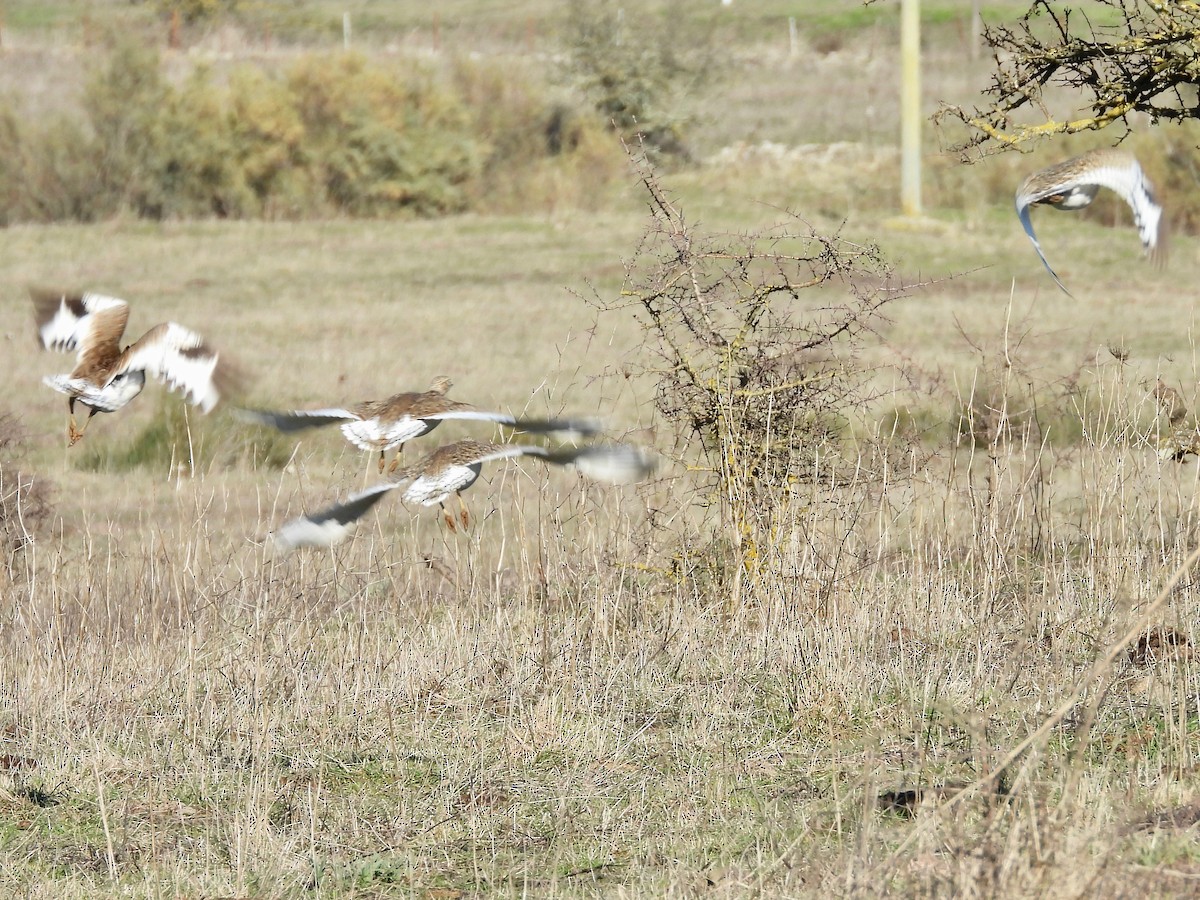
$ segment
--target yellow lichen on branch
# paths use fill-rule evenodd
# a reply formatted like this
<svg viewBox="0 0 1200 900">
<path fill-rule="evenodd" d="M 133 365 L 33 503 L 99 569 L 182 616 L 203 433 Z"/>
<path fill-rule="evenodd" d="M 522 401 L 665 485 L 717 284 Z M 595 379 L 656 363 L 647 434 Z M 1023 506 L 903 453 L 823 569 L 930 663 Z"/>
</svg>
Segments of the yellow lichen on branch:
<svg viewBox="0 0 1200 900">
<path fill-rule="evenodd" d="M 1037 0 L 1013 26 L 998 22 L 985 28 L 985 39 L 995 52 L 996 66 L 989 89 L 990 106 L 971 111 L 957 106 L 944 107 L 935 118 L 953 116 L 972 130 L 970 136 L 955 148 L 961 151 L 991 142 L 1001 149 L 1020 148 L 1023 144 L 1047 136 L 1098 130 L 1120 121 L 1128 128 L 1130 113 L 1144 113 L 1153 122 L 1186 120 L 1196 116 L 1193 90 L 1200 65 L 1200 7 L 1195 3 L 1130 2 L 1126 0 L 1095 0 L 1106 11 L 1084 14 L 1043 0 Z M 1080 93 L 1093 115 L 1075 119 L 1053 116 L 1048 109 L 1061 101 L 1058 88 Z M 1028 124 L 1018 121 L 1021 111 L 1036 111 L 1045 121 Z"/>
<path fill-rule="evenodd" d="M 1013 133 L 1006 133 L 985 120 L 978 118 L 968 118 L 968 123 L 995 141 L 1008 146 L 1017 147 L 1026 142 L 1037 138 L 1055 134 L 1073 134 L 1090 130 L 1099 130 L 1133 111 L 1134 107 L 1132 103 L 1124 103 L 1113 108 L 1098 116 L 1087 117 L 1071 121 L 1056 121 L 1052 120 L 1036 125 L 1022 126 Z"/>
</svg>

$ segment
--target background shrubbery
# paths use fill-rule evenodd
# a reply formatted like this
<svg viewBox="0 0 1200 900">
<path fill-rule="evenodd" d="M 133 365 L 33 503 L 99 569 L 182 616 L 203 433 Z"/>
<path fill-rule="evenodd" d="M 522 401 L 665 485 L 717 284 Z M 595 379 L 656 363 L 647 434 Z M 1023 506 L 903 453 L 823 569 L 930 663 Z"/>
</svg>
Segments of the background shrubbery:
<svg viewBox="0 0 1200 900">
<path fill-rule="evenodd" d="M 821 44 L 818 16 L 800 33 L 809 49 L 783 56 L 731 52 L 727 23 L 681 11 L 669 0 L 643 8 L 564 0 L 550 17 L 525 19 L 526 31 L 498 47 L 479 34 L 443 36 L 439 26 L 419 28 L 394 10 L 385 24 L 363 15 L 364 38 L 351 53 L 329 41 L 333 7 L 265 11 L 254 4 L 229 0 L 147 0 L 121 10 L 130 18 L 116 40 L 86 22 L 79 31 L 85 53 L 43 51 L 21 63 L 25 70 L 56 68 L 53 79 L 15 77 L 0 95 L 0 222 L 95 221 L 126 213 L 151 219 L 441 215 L 466 211 L 516 213 L 605 206 L 614 195 L 626 162 L 614 134 L 641 147 L 656 166 L 693 166 L 747 197 L 774 190 L 773 202 L 817 211 L 833 220 L 898 200 L 899 159 L 890 100 L 859 116 L 837 90 L 857 68 L 887 78 L 891 62 Z M 961 140 L 960 125 L 946 121 L 928 131 L 924 193 L 929 210 L 980 210 L 1011 202 L 1013 188 L 1030 169 L 1112 141 L 1112 134 L 1089 134 L 963 167 L 956 154 L 937 152 Z M 1200 179 L 1190 159 L 1196 125 L 1139 129 L 1128 141 L 1170 206 L 1171 227 L 1192 233 L 1200 210 Z M 973 95 L 965 83 L 945 81 L 945 26 L 931 42 L 931 96 Z M 1125 223 L 1129 213 L 1117 198 L 1105 192 L 1083 217 Z M 178 9 L 184 52 L 149 49 L 167 46 L 167 20 Z M 284 46 L 290 14 L 308 16 L 298 39 L 309 51 Z M 388 40 L 408 28 L 424 37 L 409 44 Z M 873 35 L 872 42 L 889 47 L 893 38 Z"/>
<path fill-rule="evenodd" d="M 442 69 L 410 59 L 381 62 L 355 53 L 309 54 L 276 69 L 245 61 L 224 74 L 200 65 L 175 84 L 168 80 L 157 52 L 129 42 L 118 42 L 88 75 L 78 111 L 65 109 L 44 118 L 21 116 L 15 98 L 0 106 L 0 152 L 11 163 L 0 170 L 3 222 L 103 219 L 124 212 L 151 219 L 411 215 L 437 215 L 473 209 L 507 209 L 518 196 L 525 204 L 556 201 L 552 188 L 565 182 L 587 183 L 589 194 L 604 186 L 622 167 L 619 148 L 599 115 L 564 103 L 551 89 L 497 63 L 461 62 Z M 571 202 L 586 200 L 585 192 L 570 191 Z"/>
</svg>

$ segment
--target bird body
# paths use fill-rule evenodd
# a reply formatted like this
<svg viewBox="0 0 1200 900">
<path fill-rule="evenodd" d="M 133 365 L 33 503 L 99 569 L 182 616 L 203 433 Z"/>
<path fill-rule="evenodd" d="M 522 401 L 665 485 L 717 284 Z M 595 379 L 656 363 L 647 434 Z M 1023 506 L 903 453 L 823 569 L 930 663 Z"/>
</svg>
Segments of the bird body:
<svg viewBox="0 0 1200 900">
<path fill-rule="evenodd" d="M 71 295 L 35 289 L 31 291 L 39 339 L 44 349 L 77 351 L 77 364 L 69 374 L 44 377 L 44 383 L 69 397 L 69 438 L 72 445 L 84 435 L 73 419 L 76 401 L 89 408 L 89 419 L 98 412 L 113 412 L 124 407 L 143 391 L 147 373 L 184 394 L 187 401 L 207 413 L 217 405 L 230 375 L 217 352 L 211 349 L 200 335 L 173 321 L 157 325 L 122 350 L 120 343 L 130 314 L 126 301 L 94 293 Z"/>
<path fill-rule="evenodd" d="M 441 447 L 411 466 L 397 472 L 394 477 L 397 483 L 409 482 L 402 496 L 405 501 L 429 506 L 442 503 L 452 494 L 458 494 L 470 487 L 478 478 L 484 463 L 496 460 L 532 455 L 552 465 L 574 465 L 584 474 L 594 480 L 617 484 L 640 480 L 653 472 L 653 462 L 639 448 L 623 444 L 596 444 L 573 448 L 550 448 L 538 445 L 493 443 L 470 440 L 461 440 Z"/>
<path fill-rule="evenodd" d="M 423 436 L 433 430 L 443 419 L 456 412 L 473 411 L 470 405 L 450 399 L 446 395 L 452 384 L 449 378 L 442 376 L 433 382 L 427 391 L 399 393 L 383 401 L 366 401 L 356 405 L 347 411 L 354 417 L 341 425 L 342 434 L 353 444 L 363 450 L 385 451 L 401 447 L 410 440 Z"/>
<path fill-rule="evenodd" d="M 441 376 L 434 380 L 427 391 L 401 393 L 381 401 L 365 401 L 348 407 L 301 411 L 241 410 L 240 415 L 248 420 L 289 432 L 337 423 L 348 441 L 360 449 L 379 453 L 379 470 L 383 472 L 387 452 L 395 450 L 391 471 L 398 467 L 403 446 L 409 441 L 426 435 L 444 421 L 453 419 L 487 421 L 532 433 L 571 432 L 585 436 L 596 433 L 598 426 L 589 420 L 561 420 L 521 419 L 505 413 L 481 411 L 469 404 L 450 399 L 446 395 L 453 382 L 447 377 Z"/>
<path fill-rule="evenodd" d="M 648 477 L 656 467 L 652 458 L 639 448 L 625 444 L 597 444 L 574 448 L 549 448 L 538 445 L 490 443 L 471 440 L 461 440 L 438 448 L 417 462 L 397 472 L 393 480 L 376 485 L 312 516 L 304 516 L 287 522 L 275 535 L 275 544 L 286 551 L 298 546 L 330 546 L 352 533 L 352 523 L 362 516 L 390 490 L 402 489 L 403 501 L 425 506 L 440 505 L 446 525 L 456 531 L 458 521 L 468 528 L 470 517 L 460 495 L 479 479 L 484 463 L 530 455 L 554 465 L 573 465 L 588 478 L 613 484 L 631 483 Z M 460 510 L 458 520 L 445 508 L 445 501 L 453 494 L 459 498 Z"/>
<path fill-rule="evenodd" d="M 92 379 L 70 375 L 44 376 L 43 383 L 59 392 L 73 397 L 85 405 L 99 412 L 114 412 L 124 407 L 143 390 L 145 382 L 145 372 L 138 370 L 119 374 L 102 386 L 96 384 Z"/>
<path fill-rule="evenodd" d="M 1158 260 L 1165 251 L 1164 230 L 1162 226 L 1162 208 L 1155 198 L 1153 187 L 1135 157 L 1128 152 L 1113 148 L 1096 150 L 1054 165 L 1028 176 L 1015 193 L 1015 206 L 1020 222 L 1046 268 L 1063 291 L 1069 293 L 1048 262 L 1033 229 L 1029 208 L 1036 205 L 1049 205 L 1062 210 L 1078 210 L 1090 205 L 1102 187 L 1112 189 L 1130 206 L 1144 249 Z"/>
<path fill-rule="evenodd" d="M 442 503 L 453 493 L 457 494 L 471 486 L 478 479 L 484 463 L 492 460 L 546 452 L 546 448 L 533 445 L 501 444 L 468 440 L 462 440 L 440 447 L 413 465 L 396 472 L 394 477 L 397 485 L 407 484 L 402 496 L 404 501 L 429 506 Z"/>
</svg>

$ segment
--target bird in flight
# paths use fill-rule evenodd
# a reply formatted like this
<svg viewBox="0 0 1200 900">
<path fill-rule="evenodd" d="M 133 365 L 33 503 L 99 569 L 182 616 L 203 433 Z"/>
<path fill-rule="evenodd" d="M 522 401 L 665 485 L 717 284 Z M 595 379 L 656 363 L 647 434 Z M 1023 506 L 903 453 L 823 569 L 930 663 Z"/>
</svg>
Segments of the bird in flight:
<svg viewBox="0 0 1200 900">
<path fill-rule="evenodd" d="M 396 450 L 389 471 L 397 470 L 404 444 L 428 433 L 444 421 L 453 419 L 489 421 L 528 433 L 560 433 L 589 437 L 597 433 L 600 425 L 590 420 L 521 419 L 505 413 L 481 411 L 468 404 L 453 400 L 446 396 L 452 382 L 447 376 L 438 376 L 425 392 L 400 393 L 381 401 L 370 400 L 342 408 L 328 408 L 309 411 L 275 411 L 252 409 L 239 410 L 238 415 L 245 420 L 275 428 L 286 433 L 338 423 L 347 440 L 360 449 L 379 453 L 379 472 L 384 472 L 387 451 Z"/>
<path fill-rule="evenodd" d="M 77 352 L 77 364 L 70 373 L 44 377 L 43 383 L 68 396 L 69 420 L 68 438 L 70 447 L 79 441 L 92 417 L 99 412 L 113 412 L 125 406 L 144 389 L 147 373 L 184 394 L 186 400 L 206 413 L 215 407 L 234 379 L 228 365 L 198 334 L 174 322 L 159 323 L 123 350 L 120 345 L 130 313 L 126 301 L 95 293 L 69 294 L 33 288 L 31 292 L 40 344 L 46 349 Z M 77 401 L 90 410 L 82 430 L 74 419 Z"/>
<path fill-rule="evenodd" d="M 1133 154 L 1114 148 L 1101 148 L 1051 166 L 1027 177 L 1016 192 L 1015 207 L 1022 225 L 1047 269 L 1062 290 L 1071 295 L 1049 264 L 1035 235 L 1030 217 L 1030 206 L 1045 204 L 1064 210 L 1079 210 L 1090 204 L 1103 186 L 1113 190 L 1130 206 L 1144 248 L 1155 260 L 1161 260 L 1165 253 L 1165 231 L 1161 222 L 1163 210 L 1155 198 L 1153 188 Z"/>
<path fill-rule="evenodd" d="M 352 496 L 345 501 L 313 514 L 290 520 L 271 536 L 277 549 L 286 551 L 305 546 L 330 546 L 350 536 L 359 520 L 388 492 L 403 488 L 402 500 L 427 506 L 439 505 L 447 526 L 454 532 L 460 520 L 464 528 L 469 527 L 470 517 L 460 494 L 477 481 L 484 463 L 523 456 L 534 456 L 547 463 L 562 466 L 572 465 L 590 479 L 611 484 L 631 483 L 647 478 L 655 469 L 655 460 L 641 449 L 629 444 L 595 444 L 574 448 L 548 448 L 538 445 L 502 444 L 462 440 L 438 448 L 418 462 L 397 472 L 394 479 L 371 487 Z M 452 493 L 458 498 L 460 509 L 457 519 L 444 505 Z"/>
</svg>

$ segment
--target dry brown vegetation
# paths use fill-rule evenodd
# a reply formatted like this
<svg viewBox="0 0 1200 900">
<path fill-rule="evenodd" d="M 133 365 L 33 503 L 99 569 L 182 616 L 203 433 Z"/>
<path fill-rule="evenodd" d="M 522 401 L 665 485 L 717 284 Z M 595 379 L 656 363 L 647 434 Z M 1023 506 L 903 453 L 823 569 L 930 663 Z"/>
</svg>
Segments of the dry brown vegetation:
<svg viewBox="0 0 1200 900">
<path fill-rule="evenodd" d="M 866 376 L 836 426 L 816 432 L 800 472 L 767 492 L 752 559 L 718 508 L 704 455 L 656 412 L 642 328 L 624 309 L 598 313 L 578 295 L 618 300 L 646 223 L 644 190 L 634 180 L 592 212 L 561 201 L 536 214 L 393 220 L 136 222 L 8 227 L 0 260 L 4 403 L 19 424 L 0 464 L 53 484 L 48 515 L 0 574 L 0 878 L 12 894 L 32 897 L 637 896 L 1180 896 L 1200 877 L 1196 626 L 1200 594 L 1187 561 L 1198 544 L 1200 466 L 1158 453 L 1167 433 L 1195 426 L 1197 368 L 1190 292 L 1198 277 L 1195 239 L 1180 234 L 1166 272 L 1142 265 L 1130 230 L 1049 211 L 1037 223 L 1044 247 L 1080 300 L 1059 295 L 1014 220 L 1005 182 L 1027 159 L 962 170 L 939 162 L 929 202 L 939 222 L 893 228 L 887 203 L 862 191 L 861 173 L 888 185 L 888 151 L 867 145 L 747 152 L 750 142 L 715 163 L 662 178 L 701 247 L 742 248 L 746 230 L 802 220 L 853 245 L 879 244 L 903 283 L 932 282 L 882 310 L 851 355 Z M 251 373 L 250 404 L 322 406 L 418 388 L 445 371 L 465 401 L 534 414 L 602 414 L 615 434 L 653 446 L 667 456 L 657 481 L 628 490 L 593 486 L 570 473 L 512 464 L 467 495 L 478 525 L 450 536 L 431 513 L 386 500 L 348 545 L 274 558 L 259 539 L 278 522 L 361 487 L 374 465 L 331 433 L 284 441 L 244 429 L 223 412 L 199 418 L 155 386 L 119 414 L 97 417 L 81 445 L 65 449 L 65 402 L 39 383 L 70 360 L 36 350 L 25 284 L 94 287 L 130 300 L 133 331 L 166 317 L 188 323 Z M 817 322 L 851 295 L 837 284 L 798 293 L 788 311 Z M 880 42 L 830 52 L 812 65 L 869 76 Z M 1164 412 L 1160 378 L 1188 409 Z M 464 436 L 448 423 L 422 443 Z M 937 207 L 952 192 L 963 209 Z"/>
</svg>

